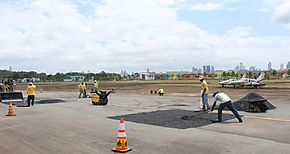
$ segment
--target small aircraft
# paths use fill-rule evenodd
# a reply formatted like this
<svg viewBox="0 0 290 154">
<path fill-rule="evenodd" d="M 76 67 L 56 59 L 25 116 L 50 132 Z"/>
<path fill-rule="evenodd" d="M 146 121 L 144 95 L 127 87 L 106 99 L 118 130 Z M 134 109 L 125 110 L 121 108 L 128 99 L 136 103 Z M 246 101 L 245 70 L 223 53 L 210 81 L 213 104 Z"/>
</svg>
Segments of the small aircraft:
<svg viewBox="0 0 290 154">
<path fill-rule="evenodd" d="M 222 84 L 222 88 L 223 87 L 227 85 L 233 85 L 231 83 L 235 81 L 241 80 L 245 78 L 246 76 L 246 74 L 244 74 L 241 79 L 232 78 L 224 81 L 218 82 L 221 86 Z"/>
<path fill-rule="evenodd" d="M 261 86 L 265 86 L 265 84 L 260 82 L 265 78 L 265 73 L 261 73 L 259 77 L 256 79 L 245 78 L 245 73 L 244 75 L 241 79 L 237 80 L 238 79 L 232 79 L 232 81 L 228 80 L 225 80 L 229 82 L 228 83 L 224 81 L 218 83 L 221 84 L 224 88 L 224 85 L 232 85 L 235 89 L 238 86 L 244 87 L 245 86 L 252 86 L 256 88 L 260 87 Z M 228 84 L 221 83 L 224 82 Z"/>
</svg>

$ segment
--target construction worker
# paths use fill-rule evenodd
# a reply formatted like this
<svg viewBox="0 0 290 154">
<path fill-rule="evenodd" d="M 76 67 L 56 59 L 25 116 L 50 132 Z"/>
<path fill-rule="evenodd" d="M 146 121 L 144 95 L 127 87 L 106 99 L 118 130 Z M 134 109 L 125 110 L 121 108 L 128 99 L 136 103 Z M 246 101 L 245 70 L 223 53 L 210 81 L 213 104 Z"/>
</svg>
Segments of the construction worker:
<svg viewBox="0 0 290 154">
<path fill-rule="evenodd" d="M 164 93 L 164 88 L 163 90 L 162 88 L 158 90 L 158 94 L 161 96 L 163 96 L 165 92 Z"/>
<path fill-rule="evenodd" d="M 0 92 L 5 92 L 5 88 L 3 84 L 1 82 L 0 84 Z"/>
<path fill-rule="evenodd" d="M 8 81 L 5 81 L 4 84 L 5 91 L 10 91 L 10 84 L 9 86 Z"/>
<path fill-rule="evenodd" d="M 12 82 L 12 86 L 14 88 L 12 88 L 14 92 L 16 89 L 16 81 L 14 80 Z"/>
<path fill-rule="evenodd" d="M 211 109 L 212 112 L 214 108 L 217 102 L 217 101 L 221 103 L 220 104 L 218 108 L 218 120 L 214 120 L 213 122 L 215 123 L 223 121 L 222 120 L 222 111 L 225 107 L 229 107 L 228 108 L 235 116 L 239 121 L 241 124 L 243 121 L 241 117 L 237 111 L 234 107 L 230 98 L 224 93 L 220 93 L 216 91 L 216 92 L 213 93 L 213 96 L 215 100 Z"/>
<path fill-rule="evenodd" d="M 82 94 L 84 98 L 84 83 L 83 82 L 78 85 L 79 90 L 80 94 L 79 92 L 79 97 L 80 99 Z"/>
<path fill-rule="evenodd" d="M 94 79 L 94 91 L 97 92 L 99 88 L 99 84 L 96 79 L 95 81 Z"/>
<path fill-rule="evenodd" d="M 209 90 L 207 82 L 205 81 L 203 77 L 200 77 L 199 79 L 201 83 L 201 90 L 202 104 L 203 104 L 202 106 L 202 110 L 209 110 L 210 108 L 208 101 L 208 96 Z"/>
<path fill-rule="evenodd" d="M 86 89 L 87 91 L 87 83 L 84 82 L 83 87 L 83 98 L 86 98 L 87 96 Z"/>
<path fill-rule="evenodd" d="M 36 86 L 32 84 L 34 83 L 30 82 L 27 88 L 27 92 L 28 98 L 27 99 L 28 107 L 30 107 L 30 102 L 32 106 L 34 105 L 35 93 Z"/>
</svg>

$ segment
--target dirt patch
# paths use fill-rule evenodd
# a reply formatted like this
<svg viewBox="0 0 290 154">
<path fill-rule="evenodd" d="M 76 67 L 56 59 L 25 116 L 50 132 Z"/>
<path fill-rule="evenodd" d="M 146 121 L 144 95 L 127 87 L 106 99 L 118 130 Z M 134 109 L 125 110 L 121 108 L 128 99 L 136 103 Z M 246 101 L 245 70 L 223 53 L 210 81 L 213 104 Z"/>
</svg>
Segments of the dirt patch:
<svg viewBox="0 0 290 154">
<path fill-rule="evenodd" d="M 174 109 L 170 110 L 165 110 L 149 112 L 145 112 L 120 116 L 109 117 L 107 118 L 119 120 L 121 118 L 119 117 L 124 117 L 125 120 L 137 123 L 141 123 L 150 125 L 154 125 L 158 126 L 165 127 L 180 129 L 195 128 L 207 125 L 212 124 L 212 120 L 218 119 L 217 118 L 217 114 L 215 113 L 198 112 L 194 112 L 189 110 L 183 110 Z M 233 115 L 229 114 L 223 114 L 223 121 L 232 119 L 236 118 Z"/>
</svg>

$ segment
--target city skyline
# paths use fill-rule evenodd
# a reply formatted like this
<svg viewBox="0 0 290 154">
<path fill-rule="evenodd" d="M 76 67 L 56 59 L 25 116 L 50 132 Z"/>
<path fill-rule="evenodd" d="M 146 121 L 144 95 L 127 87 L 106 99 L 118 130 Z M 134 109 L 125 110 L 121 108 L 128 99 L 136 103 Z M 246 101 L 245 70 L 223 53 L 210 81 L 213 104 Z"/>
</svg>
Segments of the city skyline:
<svg viewBox="0 0 290 154">
<path fill-rule="evenodd" d="M 239 0 L 229 1 L 223 0 L 219 1 L 213 0 L 204 1 L 200 0 L 146 0 L 142 1 L 126 0 L 115 1 L 111 0 L 87 0 L 83 1 L 67 0 L 40 0 L 36 1 L 18 0 L 0 0 L 0 18 L 1 22 L 0 29 L 0 53 L 1 69 L 7 69 L 10 65 L 15 70 L 33 71 L 51 73 L 75 71 L 80 72 L 89 70 L 93 72 L 103 71 L 108 72 L 119 72 L 123 70 L 140 72 L 150 68 L 158 73 L 170 70 L 189 70 L 193 67 L 202 68 L 203 65 L 213 65 L 215 69 L 228 70 L 232 69 L 242 61 L 247 68 L 253 66 L 257 69 L 266 70 L 268 61 L 272 63 L 272 68 L 278 70 L 281 63 L 287 64 L 290 56 L 290 1 L 284 0 L 259 0 L 250 2 Z"/>
<path fill-rule="evenodd" d="M 215 66 L 213 65 L 208 65 L 206 64 L 201 67 L 191 67 L 191 69 L 182 69 L 172 70 L 172 69 L 161 71 L 155 71 L 154 69 L 150 68 L 146 68 L 145 70 L 137 71 L 131 71 L 132 73 L 141 72 L 173 72 L 181 72 L 200 73 L 212 73 L 216 71 L 235 71 L 237 72 L 242 71 L 246 71 L 255 72 L 260 71 L 279 70 L 290 69 L 290 62 L 289 60 L 285 68 L 283 63 L 280 63 L 279 68 L 273 68 L 271 62 L 268 63 L 268 68 L 266 69 L 257 68 L 256 66 L 250 66 L 244 65 L 243 61 L 242 63 L 241 61 L 238 66 L 237 64 L 234 68 L 225 70 L 221 69 L 215 69 Z M 65 72 L 55 72 L 58 73 L 67 73 L 72 72 L 91 73 L 95 73 L 103 71 L 104 70 L 98 70 L 100 71 L 93 72 L 89 70 L 85 71 L 86 70 L 76 71 L 70 71 L 72 70 Z M 118 72 L 112 72 L 110 73 L 129 74 L 130 71 L 126 72 L 128 71 L 125 69 L 123 69 Z M 3 69 L 1 70 L 6 70 L 11 72 L 14 71 L 26 71 L 24 70 L 13 70 L 13 66 L 9 66 L 8 69 Z M 269 64 L 270 66 L 271 69 L 269 69 Z M 41 73 L 41 72 L 36 71 L 36 72 Z M 56 74 L 54 73 L 49 73 L 52 74 Z M 31 70 L 29 71 L 33 71 L 35 70 Z M 48 73 L 46 72 L 45 72 L 43 73 Z"/>
</svg>

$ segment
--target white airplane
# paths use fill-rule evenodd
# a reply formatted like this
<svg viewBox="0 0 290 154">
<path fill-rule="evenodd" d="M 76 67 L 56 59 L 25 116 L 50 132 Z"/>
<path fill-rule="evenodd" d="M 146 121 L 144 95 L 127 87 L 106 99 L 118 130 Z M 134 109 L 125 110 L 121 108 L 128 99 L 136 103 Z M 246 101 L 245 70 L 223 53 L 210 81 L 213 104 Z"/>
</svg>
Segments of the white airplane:
<svg viewBox="0 0 290 154">
<path fill-rule="evenodd" d="M 239 79 L 241 80 L 232 81 L 230 84 L 235 87 L 238 86 L 244 87 L 245 86 L 252 86 L 256 88 L 261 87 L 259 86 L 263 86 L 266 84 L 260 82 L 265 78 L 265 73 L 261 73 L 259 77 L 257 79 L 243 78 Z"/>
<path fill-rule="evenodd" d="M 222 84 L 222 88 L 223 87 L 227 85 L 233 85 L 231 83 L 235 81 L 241 80 L 245 78 L 246 76 L 246 74 L 244 74 L 241 79 L 232 78 L 224 81 L 218 82 L 221 86 Z"/>
</svg>

